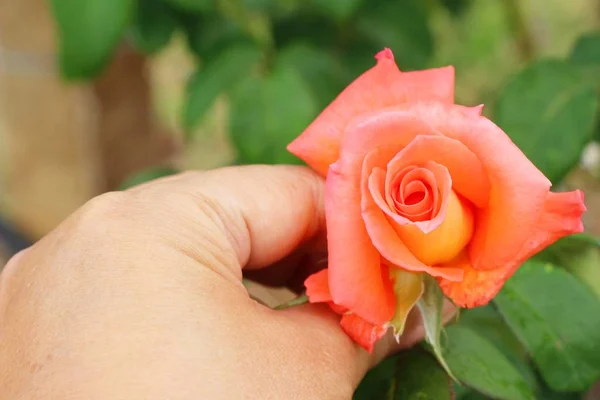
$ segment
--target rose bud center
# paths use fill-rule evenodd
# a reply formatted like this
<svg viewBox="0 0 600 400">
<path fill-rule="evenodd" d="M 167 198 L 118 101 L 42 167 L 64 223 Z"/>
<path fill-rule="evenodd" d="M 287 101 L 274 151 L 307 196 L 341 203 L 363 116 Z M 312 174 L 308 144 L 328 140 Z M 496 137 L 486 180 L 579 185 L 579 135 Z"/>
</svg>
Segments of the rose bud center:
<svg viewBox="0 0 600 400">
<path fill-rule="evenodd" d="M 429 162 L 422 166 L 409 166 L 396 173 L 389 170 L 386 173 L 385 199 L 389 209 L 387 217 L 402 241 L 413 254 L 424 263 L 428 265 L 438 265 L 450 262 L 460 254 L 469 242 L 473 233 L 473 213 L 471 204 L 452 190 L 452 182 L 447 169 L 441 165 L 433 162 Z M 390 218 L 388 214 L 395 214 L 396 217 Z"/>
</svg>

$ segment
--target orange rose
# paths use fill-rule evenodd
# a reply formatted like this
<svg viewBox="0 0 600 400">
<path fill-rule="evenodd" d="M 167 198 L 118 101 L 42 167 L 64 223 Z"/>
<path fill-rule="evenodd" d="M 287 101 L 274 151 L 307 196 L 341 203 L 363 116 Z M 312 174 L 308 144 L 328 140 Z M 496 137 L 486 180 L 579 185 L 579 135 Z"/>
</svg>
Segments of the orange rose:
<svg viewBox="0 0 600 400">
<path fill-rule="evenodd" d="M 526 259 L 563 236 L 582 231 L 581 215 L 585 210 L 582 192 L 550 193 L 550 181 L 533 165 L 500 128 L 481 115 L 481 107 L 469 108 L 453 104 L 454 88 L 454 69 L 450 67 L 411 72 L 399 72 L 389 48 L 376 55 L 377 65 L 350 84 L 288 148 L 326 178 L 325 200 L 328 236 L 328 268 L 308 278 L 305 283 L 310 302 L 328 302 L 335 311 L 343 315 L 341 324 L 345 331 L 367 350 L 384 334 L 397 309 L 397 302 L 404 294 L 393 291 L 394 272 L 428 273 L 437 279 L 445 295 L 461 307 L 473 307 L 487 304 L 497 293 L 505 282 Z"/>
</svg>

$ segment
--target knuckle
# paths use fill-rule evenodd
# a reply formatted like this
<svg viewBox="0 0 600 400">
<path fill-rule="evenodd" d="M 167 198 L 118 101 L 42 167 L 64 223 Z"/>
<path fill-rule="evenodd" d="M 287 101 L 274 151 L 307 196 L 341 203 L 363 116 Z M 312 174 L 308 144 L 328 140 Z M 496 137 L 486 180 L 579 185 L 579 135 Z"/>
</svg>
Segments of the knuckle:
<svg viewBox="0 0 600 400">
<path fill-rule="evenodd" d="M 114 222 L 123 220 L 123 215 L 126 215 L 126 209 L 129 201 L 127 195 L 123 192 L 107 192 L 92 199 L 85 203 L 75 215 L 74 220 L 75 229 L 79 234 L 83 231 L 96 230 L 103 230 Z"/>
</svg>

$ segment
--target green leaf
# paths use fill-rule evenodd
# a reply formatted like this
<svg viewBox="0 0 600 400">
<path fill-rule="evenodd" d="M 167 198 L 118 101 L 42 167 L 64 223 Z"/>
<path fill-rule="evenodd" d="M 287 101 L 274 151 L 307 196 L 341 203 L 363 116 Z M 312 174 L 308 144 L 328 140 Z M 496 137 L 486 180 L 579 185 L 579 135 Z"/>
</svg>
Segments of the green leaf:
<svg viewBox="0 0 600 400">
<path fill-rule="evenodd" d="M 235 44 L 246 43 L 251 44 L 252 40 L 245 34 L 240 26 L 234 22 L 216 13 L 206 13 L 199 16 L 189 15 L 180 16 L 181 24 L 186 35 L 188 46 L 192 52 L 204 60 L 209 60 L 217 56 L 225 48 Z"/>
<path fill-rule="evenodd" d="M 578 39 L 570 55 L 570 61 L 577 65 L 586 65 L 600 67 L 600 31 L 590 33 L 582 36 Z"/>
<path fill-rule="evenodd" d="M 565 270 L 551 265 L 527 261 L 507 283 L 493 301 L 509 325 L 528 350 L 541 374 L 550 387 L 557 391 L 578 391 L 587 389 L 596 380 L 600 378 L 600 301 L 591 291 Z"/>
<path fill-rule="evenodd" d="M 436 280 L 429 275 L 425 275 L 423 279 L 424 287 L 424 291 L 417 304 L 421 314 L 425 331 L 425 339 L 432 347 L 434 354 L 440 363 L 451 377 L 456 380 L 450 369 L 444 359 L 442 351 L 441 340 L 441 333 L 443 325 L 442 315 L 444 296 Z"/>
<path fill-rule="evenodd" d="M 428 24 L 428 16 L 425 8 L 419 0 L 391 1 L 373 0 L 365 3 L 357 17 L 356 29 L 361 37 L 367 40 L 370 46 L 358 46 L 368 51 L 370 61 L 376 53 L 385 47 L 389 47 L 394 53 L 397 62 L 402 70 L 418 69 L 426 67 L 433 53 L 434 47 L 434 39 Z"/>
<path fill-rule="evenodd" d="M 64 77 L 68 79 L 86 79 L 96 76 L 109 62 L 126 29 L 134 10 L 136 0 L 51 0 L 51 5 L 58 27 L 58 32 L 60 41 L 59 50 L 60 69 Z"/>
<path fill-rule="evenodd" d="M 537 377 L 529 364 L 526 350 L 498 312 L 490 305 L 466 310 L 461 312 L 458 325 L 468 327 L 476 331 L 477 333 L 490 340 L 519 371 L 526 380 L 531 389 L 536 389 L 538 386 Z"/>
<path fill-rule="evenodd" d="M 353 396 L 353 400 L 365 400 L 384 399 L 389 393 L 394 384 L 394 380 L 396 375 L 399 355 L 395 355 L 386 359 L 368 372 L 358 386 Z"/>
<path fill-rule="evenodd" d="M 537 260 L 548 262 L 565 268 L 585 284 L 600 298 L 600 257 L 600 239 L 586 234 L 575 234 L 564 237 L 535 256 Z"/>
<path fill-rule="evenodd" d="M 211 10 L 214 6 L 214 0 L 165 0 L 174 7 L 183 11 L 193 13 L 199 13 Z"/>
<path fill-rule="evenodd" d="M 390 322 L 395 337 L 398 342 L 404 330 L 405 323 L 409 313 L 414 307 L 424 292 L 423 274 L 419 273 L 412 273 L 399 268 L 394 268 L 390 270 L 390 277 L 392 281 L 396 302 L 395 314 Z"/>
<path fill-rule="evenodd" d="M 177 26 L 178 22 L 177 18 L 173 11 L 165 2 L 165 0 L 140 0 L 137 6 L 133 28 L 133 39 L 136 47 L 147 54 L 152 54 L 158 51 L 168 44 Z"/>
<path fill-rule="evenodd" d="M 218 96 L 229 89 L 246 75 L 250 73 L 259 61 L 262 55 L 258 47 L 243 43 L 231 46 L 225 49 L 213 59 L 209 59 L 203 69 L 199 70 L 189 81 L 187 87 L 187 99 L 184 107 L 183 122 L 184 127 L 189 134 L 193 130 Z"/>
<path fill-rule="evenodd" d="M 393 395 L 389 399 L 398 400 L 448 400 L 453 399 L 452 381 L 444 370 L 435 359 L 427 352 L 417 347 L 407 352 L 399 353 L 396 378 L 392 391 Z"/>
<path fill-rule="evenodd" d="M 510 136 L 513 141 L 538 168 L 553 182 L 559 182 L 578 161 L 585 146 L 592 138 L 597 103 L 593 88 L 582 77 L 575 67 L 565 62 L 557 61 L 543 61 L 532 65 L 519 73 L 506 87 L 498 99 L 495 110 L 495 121 Z"/>
<path fill-rule="evenodd" d="M 404 400 L 425 400 L 429 399 L 436 400 L 452 399 L 453 393 L 451 380 L 444 370 L 430 354 L 418 345 L 414 348 L 388 358 L 368 372 L 354 393 L 353 400 L 372 400 L 377 399 Z"/>
<path fill-rule="evenodd" d="M 469 7 L 472 1 L 468 0 L 440 0 L 440 3 L 454 16 L 459 16 L 463 14 Z"/>
<path fill-rule="evenodd" d="M 236 149 L 241 163 L 263 163 L 274 164 L 299 163 L 299 160 L 286 150 L 287 145 L 304 130 L 317 114 L 318 110 L 314 99 L 306 83 L 294 69 L 288 68 L 276 68 L 267 78 L 250 77 L 232 92 L 230 99 L 231 103 L 230 120 L 231 128 L 231 139 Z"/>
<path fill-rule="evenodd" d="M 342 21 L 347 19 L 353 15 L 361 5 L 363 2 L 363 0 L 337 0 L 333 1 L 329 0 L 311 0 L 311 3 L 318 9 L 326 15 L 330 17 L 335 20 Z"/>
<path fill-rule="evenodd" d="M 327 49 L 335 45 L 340 34 L 339 29 L 333 20 L 317 13 L 312 12 L 299 12 L 273 21 L 273 36 L 276 41 L 277 48 L 281 48 L 294 43 L 300 40 L 320 48 Z"/>
<path fill-rule="evenodd" d="M 280 51 L 277 56 L 277 64 L 284 68 L 291 68 L 296 69 L 310 86 L 310 88 L 318 102 L 319 109 L 323 109 L 332 102 L 335 98 L 345 87 L 349 82 L 343 79 L 344 71 L 340 62 L 332 56 L 331 52 L 325 50 L 312 45 L 308 43 L 295 42 Z"/>
<path fill-rule="evenodd" d="M 181 171 L 174 168 L 168 167 L 155 167 L 144 170 L 133 175 L 124 181 L 120 186 L 119 190 L 124 190 L 147 182 L 164 177 L 176 174 Z"/>
<path fill-rule="evenodd" d="M 489 400 L 489 397 L 486 396 L 468 387 L 455 383 L 454 386 L 455 398 L 458 400 Z"/>
<path fill-rule="evenodd" d="M 509 400 L 525 400 L 534 399 L 533 393 L 526 380 L 517 368 L 507 359 L 505 355 L 486 338 L 471 328 L 465 326 L 456 325 L 445 328 L 448 339 L 448 344 L 444 352 L 444 356 L 452 370 L 460 381 L 470 387 L 495 398 Z"/>
</svg>

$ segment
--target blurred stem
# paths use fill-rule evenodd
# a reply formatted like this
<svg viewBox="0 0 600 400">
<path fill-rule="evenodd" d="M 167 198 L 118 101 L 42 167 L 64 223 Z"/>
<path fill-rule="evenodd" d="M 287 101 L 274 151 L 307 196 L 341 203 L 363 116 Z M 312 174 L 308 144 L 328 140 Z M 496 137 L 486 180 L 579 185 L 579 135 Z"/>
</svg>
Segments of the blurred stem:
<svg viewBox="0 0 600 400">
<path fill-rule="evenodd" d="M 289 301 L 289 302 L 282 304 L 274 308 L 276 310 L 283 310 L 292 307 L 308 303 L 308 296 L 304 295 L 302 295 L 298 297 Z"/>
<path fill-rule="evenodd" d="M 530 31 L 522 11 L 519 5 L 519 0 L 504 0 L 503 2 L 506 12 L 509 24 L 510 24 L 514 33 L 521 58 L 524 62 L 529 62 L 535 57 L 535 48 L 533 38 Z"/>
</svg>

